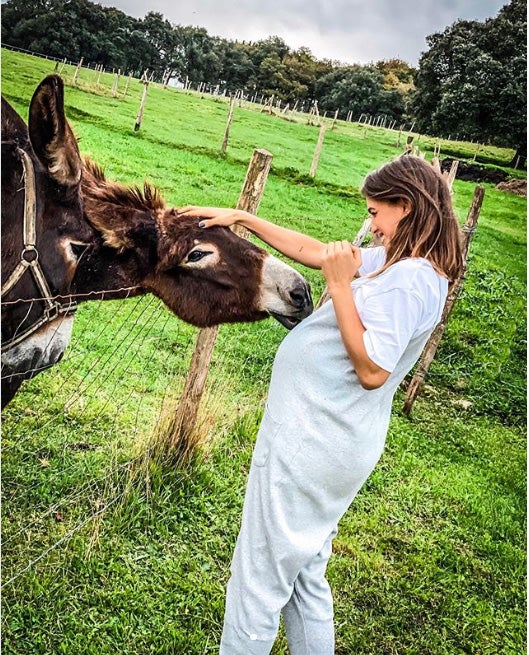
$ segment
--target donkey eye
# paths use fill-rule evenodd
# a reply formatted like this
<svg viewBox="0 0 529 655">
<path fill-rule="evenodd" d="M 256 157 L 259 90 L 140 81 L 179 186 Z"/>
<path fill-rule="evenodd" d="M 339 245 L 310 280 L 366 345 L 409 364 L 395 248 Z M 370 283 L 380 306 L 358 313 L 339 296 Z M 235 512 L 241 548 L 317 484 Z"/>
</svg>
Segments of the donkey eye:
<svg viewBox="0 0 529 655">
<path fill-rule="evenodd" d="M 207 252 L 199 250 L 195 250 L 191 252 L 190 252 L 187 257 L 187 262 L 196 262 L 200 260 L 208 254 L 211 254 Z"/>
<path fill-rule="evenodd" d="M 89 246 L 89 244 L 70 242 L 71 251 L 76 259 L 80 259 L 81 257 L 85 252 Z"/>
</svg>

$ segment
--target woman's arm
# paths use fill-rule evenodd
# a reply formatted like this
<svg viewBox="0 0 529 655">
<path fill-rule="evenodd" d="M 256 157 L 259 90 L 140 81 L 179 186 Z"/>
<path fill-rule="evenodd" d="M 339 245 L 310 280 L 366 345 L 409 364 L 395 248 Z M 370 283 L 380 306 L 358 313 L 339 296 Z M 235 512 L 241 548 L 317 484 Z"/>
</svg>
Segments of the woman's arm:
<svg viewBox="0 0 529 655">
<path fill-rule="evenodd" d="M 202 218 L 200 225 L 206 228 L 214 226 L 230 226 L 236 224 L 243 226 L 263 241 L 291 259 L 311 268 L 320 269 L 324 244 L 318 240 L 294 230 L 288 229 L 259 218 L 243 210 L 206 207 L 187 206 L 178 210 L 178 214 Z"/>
<path fill-rule="evenodd" d="M 333 303 L 339 329 L 346 349 L 362 387 L 367 390 L 372 390 L 382 386 L 391 374 L 380 367 L 369 358 L 363 340 L 363 335 L 366 330 L 361 320 L 354 301 L 350 284 L 361 264 L 361 257 L 358 248 L 352 246 L 346 241 L 326 244 L 323 252 L 322 271 L 327 281 L 328 290 Z"/>
</svg>

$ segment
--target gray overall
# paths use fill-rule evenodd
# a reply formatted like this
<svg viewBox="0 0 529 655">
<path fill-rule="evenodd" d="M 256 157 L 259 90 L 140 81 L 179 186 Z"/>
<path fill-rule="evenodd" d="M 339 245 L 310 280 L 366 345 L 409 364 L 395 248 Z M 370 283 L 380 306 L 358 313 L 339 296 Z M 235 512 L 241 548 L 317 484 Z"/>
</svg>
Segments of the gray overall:
<svg viewBox="0 0 529 655">
<path fill-rule="evenodd" d="M 333 305 L 331 300 L 286 336 L 275 358 L 267 404 L 257 439 L 248 480 L 241 526 L 232 563 L 227 592 L 224 626 L 220 650 L 221 655 L 267 655 L 272 648 L 282 612 L 291 655 L 333 655 L 334 649 L 333 602 L 325 572 L 338 522 L 366 480 L 381 456 L 389 423 L 393 396 L 400 382 L 416 361 L 432 329 L 415 336 L 408 345 L 386 383 L 378 389 L 368 392 L 361 387 L 345 350 L 336 321 Z"/>
</svg>

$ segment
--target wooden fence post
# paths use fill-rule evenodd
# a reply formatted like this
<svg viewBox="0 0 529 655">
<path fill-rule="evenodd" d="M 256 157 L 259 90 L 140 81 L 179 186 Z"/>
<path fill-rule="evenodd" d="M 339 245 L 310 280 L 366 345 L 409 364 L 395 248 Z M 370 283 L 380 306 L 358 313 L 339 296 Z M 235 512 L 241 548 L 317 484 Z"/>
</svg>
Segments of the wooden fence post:
<svg viewBox="0 0 529 655">
<path fill-rule="evenodd" d="M 72 80 L 73 85 L 77 85 L 77 81 L 80 69 L 82 65 L 83 61 L 84 58 L 82 56 L 78 64 Z"/>
<path fill-rule="evenodd" d="M 356 246 L 360 247 L 369 231 L 371 226 L 371 218 L 369 217 L 364 220 L 364 221 L 360 229 L 357 233 L 352 243 Z M 320 298 L 317 303 L 316 309 L 320 308 L 330 297 L 327 287 L 325 287 Z"/>
<path fill-rule="evenodd" d="M 459 161 L 457 160 L 453 160 L 451 166 L 450 170 L 446 177 L 447 177 L 447 182 L 450 192 L 452 192 L 454 180 L 455 180 L 459 163 Z"/>
<path fill-rule="evenodd" d="M 441 321 L 434 330 L 427 343 L 419 360 L 417 369 L 408 386 L 403 411 L 408 415 L 410 414 L 413 404 L 422 387 L 426 375 L 434 358 L 449 317 L 458 296 L 462 289 L 466 273 L 469 248 L 477 223 L 482 204 L 485 191 L 483 187 L 476 186 L 466 222 L 462 230 L 463 272 L 454 285 L 445 303 Z"/>
<path fill-rule="evenodd" d="M 316 173 L 319 159 L 323 144 L 326 129 L 325 124 L 321 124 L 320 130 L 318 139 L 314 154 L 313 159 L 310 170 L 309 175 L 314 178 Z"/>
<path fill-rule="evenodd" d="M 219 327 L 215 326 L 199 330 L 189 369 L 186 378 L 182 395 L 167 435 L 169 448 L 177 461 L 185 460 L 191 453 L 193 446 L 193 434 L 196 430 L 196 424 L 199 406 L 204 390 L 210 363 Z M 248 168 L 245 181 L 236 207 L 256 214 L 264 190 L 272 159 L 272 154 L 263 149 L 255 149 Z M 242 237 L 247 230 L 236 225 L 234 231 Z"/>
<path fill-rule="evenodd" d="M 111 93 L 113 97 L 116 97 L 117 95 L 118 88 L 120 76 L 121 72 L 119 68 L 118 71 L 114 79 Z"/>
<path fill-rule="evenodd" d="M 126 97 L 129 87 L 132 76 L 132 74 L 129 74 L 125 87 L 123 94 L 123 97 Z"/>
<path fill-rule="evenodd" d="M 233 117 L 233 114 L 235 102 L 235 95 L 232 95 L 230 99 L 229 112 L 223 140 L 221 147 L 221 153 L 225 155 L 227 147 L 229 138 L 229 134 Z"/>
<path fill-rule="evenodd" d="M 147 78 L 146 71 L 141 81 L 144 86 L 141 101 L 136 120 L 134 127 L 134 131 L 138 131 L 140 128 L 143 116 L 144 109 L 146 101 L 147 93 L 149 82 Z"/>
</svg>

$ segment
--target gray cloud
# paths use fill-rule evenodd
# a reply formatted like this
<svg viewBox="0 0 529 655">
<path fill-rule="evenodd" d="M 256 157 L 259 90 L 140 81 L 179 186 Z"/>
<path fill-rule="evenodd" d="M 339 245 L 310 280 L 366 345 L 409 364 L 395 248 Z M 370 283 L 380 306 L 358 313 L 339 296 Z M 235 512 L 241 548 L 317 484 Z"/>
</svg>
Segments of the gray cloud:
<svg viewBox="0 0 529 655">
<path fill-rule="evenodd" d="M 241 0 L 234 1 L 218 0 L 194 0 L 190 3 L 171 0 L 100 0 L 101 5 L 114 6 L 130 15 L 143 18 L 150 10 L 161 13 L 173 24 L 194 25 L 206 28 L 209 34 L 235 40 L 255 41 L 273 35 L 280 36 L 292 48 L 307 46 L 318 59 L 334 59 L 347 63 L 364 63 L 398 57 L 416 66 L 421 53 L 427 49 L 425 36 L 443 30 L 458 19 L 481 20 L 495 16 L 507 0 L 369 0 Z"/>
</svg>

